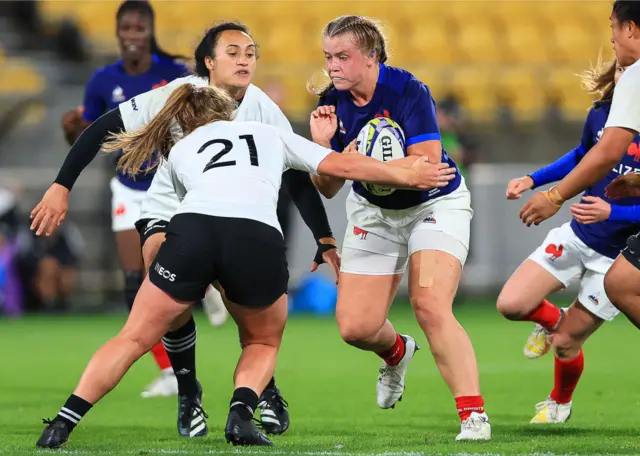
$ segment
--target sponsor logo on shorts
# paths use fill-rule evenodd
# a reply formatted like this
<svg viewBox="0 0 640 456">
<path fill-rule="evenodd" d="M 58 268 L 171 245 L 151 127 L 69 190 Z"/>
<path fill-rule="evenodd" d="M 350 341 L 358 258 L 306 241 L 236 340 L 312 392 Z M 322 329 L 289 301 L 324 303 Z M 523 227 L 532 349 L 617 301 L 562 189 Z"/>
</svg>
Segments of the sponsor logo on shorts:
<svg viewBox="0 0 640 456">
<path fill-rule="evenodd" d="M 176 274 L 171 273 L 171 272 L 163 267 L 158 263 L 156 263 L 154 267 L 155 271 L 163 278 L 170 281 L 170 282 L 174 282 L 176 278 Z"/>
<path fill-rule="evenodd" d="M 134 111 L 138 111 L 138 108 L 135 98 L 132 98 L 131 100 L 131 104 L 132 108 Z"/>
<path fill-rule="evenodd" d="M 362 240 L 366 240 L 367 236 L 369 232 L 358 227 L 355 227 L 354 225 L 353 234 L 356 236 L 360 236 L 361 241 Z"/>
<path fill-rule="evenodd" d="M 125 204 L 123 203 L 122 203 L 116 207 L 115 212 L 115 216 L 121 216 L 125 214 L 126 210 Z"/>
<path fill-rule="evenodd" d="M 596 305 L 599 305 L 599 293 L 598 293 L 594 295 L 589 295 L 588 297 L 591 302 Z"/>
<path fill-rule="evenodd" d="M 436 224 L 436 220 L 433 214 L 428 214 L 426 218 L 423 220 L 423 224 L 424 223 Z"/>
<path fill-rule="evenodd" d="M 561 244 L 557 245 L 555 244 L 550 244 L 545 248 L 545 252 L 550 255 L 551 255 L 550 260 L 553 261 L 562 256 L 564 248 L 565 247 Z"/>
</svg>

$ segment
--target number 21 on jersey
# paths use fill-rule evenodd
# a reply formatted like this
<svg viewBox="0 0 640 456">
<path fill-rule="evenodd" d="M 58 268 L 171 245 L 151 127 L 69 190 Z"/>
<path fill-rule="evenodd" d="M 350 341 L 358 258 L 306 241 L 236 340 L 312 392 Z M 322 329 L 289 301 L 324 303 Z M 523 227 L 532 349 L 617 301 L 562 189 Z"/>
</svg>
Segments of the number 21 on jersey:
<svg viewBox="0 0 640 456">
<path fill-rule="evenodd" d="M 227 139 L 214 139 L 207 142 L 201 146 L 197 153 L 199 154 L 203 152 L 208 148 L 215 145 L 219 145 L 223 146 L 222 150 L 214 155 L 204 168 L 203 173 L 215 168 L 237 165 L 235 160 L 220 161 L 224 156 L 231 152 L 234 146 L 233 142 Z M 249 157 L 251 166 L 259 166 L 257 150 L 253 135 L 240 135 L 239 139 L 246 141 L 249 152 Z"/>
</svg>

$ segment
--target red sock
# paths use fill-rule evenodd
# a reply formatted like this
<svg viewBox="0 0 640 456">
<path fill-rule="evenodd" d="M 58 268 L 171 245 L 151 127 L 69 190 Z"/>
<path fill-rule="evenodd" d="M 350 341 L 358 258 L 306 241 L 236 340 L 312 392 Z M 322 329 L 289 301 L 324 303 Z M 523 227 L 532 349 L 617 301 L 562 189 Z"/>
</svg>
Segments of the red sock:
<svg viewBox="0 0 640 456">
<path fill-rule="evenodd" d="M 167 353 L 162 343 L 157 343 L 151 350 L 157 364 L 161 370 L 169 369 L 172 367 Z"/>
<path fill-rule="evenodd" d="M 584 357 L 582 348 L 578 355 L 574 358 L 570 360 L 562 360 L 555 356 L 554 377 L 554 387 L 550 395 L 551 399 L 560 404 L 565 404 L 571 401 L 572 396 L 584 369 Z"/>
<path fill-rule="evenodd" d="M 403 338 L 398 334 L 396 334 L 396 339 L 395 343 L 393 347 L 386 351 L 381 353 L 377 353 L 379 357 L 383 359 L 388 365 L 392 366 L 396 366 L 400 361 L 403 357 L 405 353 L 405 342 Z"/>
<path fill-rule="evenodd" d="M 524 321 L 531 321 L 539 324 L 546 329 L 553 329 L 559 321 L 561 316 L 561 310 L 557 307 L 545 299 L 540 304 L 534 311 L 522 319 Z"/>
<path fill-rule="evenodd" d="M 483 399 L 481 395 L 477 396 L 463 396 L 455 398 L 457 410 L 461 420 L 462 421 L 466 420 L 470 416 L 472 412 L 476 412 L 481 414 L 484 413 L 484 403 Z"/>
</svg>

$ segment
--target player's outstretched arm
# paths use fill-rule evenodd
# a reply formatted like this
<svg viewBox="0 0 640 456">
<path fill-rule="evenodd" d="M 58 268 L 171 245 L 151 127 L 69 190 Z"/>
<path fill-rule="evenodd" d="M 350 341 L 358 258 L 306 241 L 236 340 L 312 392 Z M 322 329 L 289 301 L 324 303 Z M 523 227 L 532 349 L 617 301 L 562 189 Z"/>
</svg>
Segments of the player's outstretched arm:
<svg viewBox="0 0 640 456">
<path fill-rule="evenodd" d="M 31 229 L 36 231 L 37 235 L 45 234 L 50 235 L 57 226 L 64 220 L 68 207 L 68 195 L 80 174 L 91 162 L 97 155 L 105 138 L 111 133 L 118 133 L 125 130 L 119 109 L 115 108 L 102 116 L 90 125 L 78 138 L 71 148 L 53 184 L 47 191 L 41 200 L 31 213 L 32 222 Z"/>
<path fill-rule="evenodd" d="M 585 156 L 578 164 L 557 186 L 558 193 L 565 200 L 571 199 L 605 177 L 620 161 L 637 132 L 624 128 L 614 128 L 605 128 L 604 132 L 600 140 Z"/>
<path fill-rule="evenodd" d="M 414 156 L 394 161 L 393 166 L 360 154 L 343 154 L 332 152 L 319 164 L 318 169 L 319 174 L 382 185 L 395 188 L 413 188 L 423 190 L 446 186 L 450 180 L 455 178 L 456 169 L 444 163 L 430 164 L 428 158 Z"/>
</svg>

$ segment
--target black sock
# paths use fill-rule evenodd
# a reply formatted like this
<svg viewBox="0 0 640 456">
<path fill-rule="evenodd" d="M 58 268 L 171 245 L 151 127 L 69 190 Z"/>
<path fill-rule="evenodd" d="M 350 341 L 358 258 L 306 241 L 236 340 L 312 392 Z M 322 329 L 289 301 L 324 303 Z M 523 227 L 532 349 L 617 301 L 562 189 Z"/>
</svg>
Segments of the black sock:
<svg viewBox="0 0 640 456">
<path fill-rule="evenodd" d="M 61 421 L 66 424 L 69 431 L 73 430 L 85 414 L 92 408 L 92 404 L 77 396 L 72 394 L 67 400 L 65 404 L 58 413 L 54 421 Z"/>
<path fill-rule="evenodd" d="M 144 278 L 144 271 L 125 271 L 125 299 L 129 310 L 131 310 L 137 294 L 140 287 L 143 282 Z"/>
<path fill-rule="evenodd" d="M 195 321 L 193 317 L 182 327 L 175 331 L 167 333 L 162 339 L 163 344 L 167 352 L 177 379 L 178 385 L 179 395 L 184 396 L 195 397 L 198 390 L 196 376 L 195 354 L 196 340 L 196 326 Z"/>
<path fill-rule="evenodd" d="M 246 387 L 239 387 L 234 392 L 230 404 L 230 408 L 232 411 L 236 411 L 242 420 L 247 421 L 251 420 L 258 403 L 258 396 L 254 391 Z"/>
<path fill-rule="evenodd" d="M 272 377 L 269 382 L 265 389 L 274 389 L 276 386 L 275 381 L 275 377 Z"/>
</svg>

